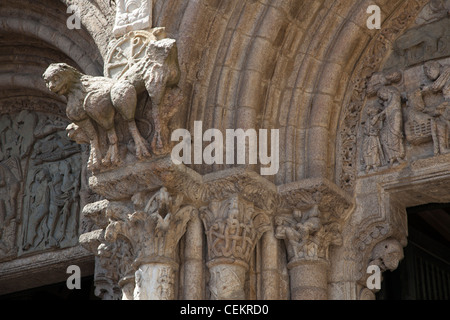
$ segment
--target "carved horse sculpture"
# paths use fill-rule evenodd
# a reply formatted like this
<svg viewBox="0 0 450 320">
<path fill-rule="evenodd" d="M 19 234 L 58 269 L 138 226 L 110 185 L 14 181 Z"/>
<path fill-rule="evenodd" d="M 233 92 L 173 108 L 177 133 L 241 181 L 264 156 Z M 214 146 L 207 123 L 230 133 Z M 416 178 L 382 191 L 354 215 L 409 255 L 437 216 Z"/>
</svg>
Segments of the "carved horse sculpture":
<svg viewBox="0 0 450 320">
<path fill-rule="evenodd" d="M 49 90 L 57 94 L 66 96 L 67 100 L 66 116 L 76 125 L 70 125 L 70 130 L 81 130 L 84 138 L 90 142 L 91 150 L 88 166 L 92 169 L 99 169 L 100 163 L 106 166 L 119 164 L 121 160 L 118 153 L 118 140 L 114 123 L 115 115 L 118 111 L 127 124 L 136 146 L 136 157 L 140 159 L 151 156 L 144 141 L 138 130 L 135 120 L 135 113 L 137 102 L 137 95 L 142 92 L 147 91 L 152 101 L 152 115 L 154 123 L 154 136 L 152 142 L 152 153 L 160 154 L 164 146 L 164 140 L 161 136 L 161 126 L 167 123 L 161 124 L 160 107 L 167 87 L 177 84 L 180 74 L 178 64 L 176 42 L 172 39 L 163 39 L 158 41 L 151 41 L 146 48 L 146 57 L 135 64 L 117 80 L 104 77 L 95 77 L 83 74 L 74 68 L 64 63 L 51 64 L 44 73 L 43 77 Z M 106 156 L 102 157 L 100 150 L 98 135 L 92 120 L 107 132 L 109 146 Z"/>
</svg>

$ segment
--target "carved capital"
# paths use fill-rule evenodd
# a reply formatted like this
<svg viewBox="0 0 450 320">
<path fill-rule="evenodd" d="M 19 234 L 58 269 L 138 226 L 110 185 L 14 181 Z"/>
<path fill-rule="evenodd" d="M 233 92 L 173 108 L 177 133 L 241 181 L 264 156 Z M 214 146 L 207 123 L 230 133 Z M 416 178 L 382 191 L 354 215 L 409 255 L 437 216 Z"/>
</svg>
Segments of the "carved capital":
<svg viewBox="0 0 450 320">
<path fill-rule="evenodd" d="M 110 211 L 109 215 L 111 222 L 105 230 L 105 240 L 113 242 L 122 237 L 128 239 L 134 249 L 135 253 L 134 265 L 137 267 L 142 264 L 154 262 L 159 262 L 174 261 L 177 253 L 176 249 L 179 241 L 185 232 L 188 221 L 192 218 L 196 211 L 195 207 L 189 206 L 182 206 L 183 197 L 179 194 L 174 198 L 170 195 L 166 188 L 163 187 L 158 191 L 147 201 L 144 193 L 136 194 L 132 199 L 134 206 L 134 212 L 127 211 L 127 207 L 118 206 Z"/>
<path fill-rule="evenodd" d="M 288 252 L 289 260 L 291 267 L 300 261 L 307 260 L 318 260 L 322 259 L 328 261 L 328 254 L 330 245 L 342 245 L 341 227 L 340 223 L 328 217 L 320 211 L 318 205 L 316 205 L 306 211 L 294 210 L 293 215 L 280 215 L 275 218 L 276 230 L 275 234 L 276 238 L 285 240 Z"/>
<path fill-rule="evenodd" d="M 193 206 L 182 206 L 183 198 L 180 194 L 173 196 L 163 187 L 150 197 L 148 192 L 140 192 L 133 196 L 130 202 L 112 202 L 105 200 L 92 204 L 87 205 L 84 210 L 88 218 L 94 221 L 101 229 L 84 235 L 79 239 L 83 246 L 96 254 L 96 268 L 95 281 L 98 295 L 106 299 L 115 299 L 119 297 L 117 293 L 122 291 L 122 299 L 147 299 L 150 295 L 154 300 L 158 296 L 161 300 L 173 296 L 167 294 L 168 290 L 162 290 L 160 295 L 155 295 L 156 285 L 159 280 L 155 282 L 155 272 L 169 266 L 172 274 L 179 267 L 176 261 L 177 250 L 179 241 L 186 231 L 187 224 L 197 211 Z"/>
<path fill-rule="evenodd" d="M 219 263 L 240 264 L 247 268 L 252 253 L 257 241 L 263 233 L 270 229 L 270 221 L 267 215 L 263 212 L 255 208 L 254 204 L 245 200 L 239 195 L 235 195 L 225 200 L 219 201 L 212 201 L 209 206 L 201 209 L 201 218 L 204 224 L 206 232 L 208 245 L 208 254 L 209 266 Z"/>
<path fill-rule="evenodd" d="M 348 218 L 353 207 L 350 197 L 344 193 L 332 183 L 323 179 L 310 179 L 278 187 L 283 200 L 283 205 L 279 211 L 293 212 L 281 214 L 275 217 L 276 232 L 275 236 L 279 239 L 285 240 L 287 247 L 289 259 L 292 267 L 296 262 L 307 260 L 318 260 L 322 259 L 328 262 L 328 253 L 331 245 L 342 245 L 342 239 L 341 231 L 344 223 Z"/>
</svg>

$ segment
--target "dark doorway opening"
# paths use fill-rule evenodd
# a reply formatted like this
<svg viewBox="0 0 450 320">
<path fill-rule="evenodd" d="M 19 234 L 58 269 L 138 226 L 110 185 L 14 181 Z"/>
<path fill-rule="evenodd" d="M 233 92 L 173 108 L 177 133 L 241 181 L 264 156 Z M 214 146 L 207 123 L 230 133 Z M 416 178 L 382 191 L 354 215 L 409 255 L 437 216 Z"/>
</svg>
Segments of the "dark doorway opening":
<svg viewBox="0 0 450 320">
<path fill-rule="evenodd" d="M 68 289 L 66 282 L 58 283 L 35 288 L 0 296 L 0 300 L 39 300 L 98 300 L 94 293 L 94 277 L 90 276 L 81 278 L 81 289 Z"/>
<path fill-rule="evenodd" d="M 446 300 L 450 299 L 450 204 L 429 204 L 407 209 L 408 219 L 408 244 L 404 251 L 405 258 L 400 262 L 398 269 L 392 272 L 384 272 L 383 277 L 382 287 L 376 298 L 382 300 Z"/>
</svg>

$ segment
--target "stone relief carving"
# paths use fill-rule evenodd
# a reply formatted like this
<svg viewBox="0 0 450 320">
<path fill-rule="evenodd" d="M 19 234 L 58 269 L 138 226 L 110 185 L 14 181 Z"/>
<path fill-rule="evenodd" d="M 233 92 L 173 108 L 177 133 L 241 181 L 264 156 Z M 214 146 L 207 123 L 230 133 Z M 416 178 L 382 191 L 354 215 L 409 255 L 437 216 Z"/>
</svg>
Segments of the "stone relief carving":
<svg viewBox="0 0 450 320">
<path fill-rule="evenodd" d="M 329 245 L 342 245 L 341 231 L 341 227 L 339 223 L 335 221 L 327 221 L 327 218 L 320 211 L 317 205 L 303 212 L 295 209 L 292 215 L 280 215 L 275 218 L 276 230 L 275 237 L 279 239 L 285 240 L 290 262 L 301 260 L 316 260 L 321 259 L 328 260 Z"/>
<path fill-rule="evenodd" d="M 371 259 L 368 265 L 376 265 L 380 268 L 382 272 L 389 270 L 392 271 L 397 269 L 399 263 L 403 258 L 403 247 L 398 240 L 390 238 L 383 241 L 377 244 L 372 251 Z"/>
<path fill-rule="evenodd" d="M 449 42 L 450 38 L 449 27 L 450 21 L 449 17 L 450 3 L 448 0 L 433 0 L 426 5 L 417 17 L 415 26 L 406 32 L 397 39 L 394 45 L 394 51 L 392 55 L 386 63 L 386 67 L 409 67 L 419 63 L 434 59 L 439 59 L 448 56 L 450 49 Z"/>
<path fill-rule="evenodd" d="M 143 30 L 147 29 L 152 27 L 152 0 L 118 0 L 116 4 L 116 11 L 115 24 L 113 30 L 113 32 L 116 37 L 121 36 L 130 31 L 142 29 Z"/>
<path fill-rule="evenodd" d="M 449 153 L 450 97 L 450 67 L 437 61 L 429 61 L 421 65 L 404 71 L 405 77 L 404 83 L 391 84 L 390 82 L 380 81 L 380 73 L 375 74 L 369 81 L 368 92 L 377 94 L 379 101 L 369 98 L 366 104 L 366 119 L 361 122 L 362 140 L 361 148 L 363 168 L 366 173 L 375 172 L 384 167 L 425 156 L 424 149 L 425 145 L 432 143 L 433 153 L 427 156 L 437 156 Z"/>
<path fill-rule="evenodd" d="M 377 35 L 368 46 L 365 54 L 365 58 L 359 63 L 351 80 L 351 85 L 346 98 L 347 103 L 342 112 L 341 129 L 338 139 L 339 149 L 339 156 L 337 180 L 337 184 L 345 190 L 351 192 L 354 188 L 358 172 L 358 139 L 359 124 L 361 123 L 361 114 L 366 98 L 370 95 L 367 90 L 368 83 L 371 78 L 377 71 L 381 69 L 381 65 L 390 51 L 391 46 L 403 31 L 407 29 L 428 2 L 428 0 L 416 0 L 414 1 L 409 1 L 399 10 L 399 14 L 386 21 Z M 398 67 L 395 63 L 388 65 Z"/>
<path fill-rule="evenodd" d="M 5 115 L 0 116 L 0 223 L 0 259 L 50 248 L 58 248 L 76 245 L 78 233 L 79 205 L 80 200 L 79 193 L 81 186 L 80 147 L 73 143 L 65 137 L 64 129 L 67 123 L 57 116 L 24 110 L 17 114 Z"/>
<path fill-rule="evenodd" d="M 418 16 L 416 20 L 416 24 L 419 25 L 427 24 L 441 19 L 449 15 L 450 11 L 450 0 L 431 0 L 424 8 Z"/>
<path fill-rule="evenodd" d="M 376 94 L 379 100 L 373 102 L 366 109 L 367 118 L 362 124 L 364 137 L 362 146 L 363 160 L 365 167 L 367 173 L 385 165 L 392 165 L 401 163 L 405 157 L 403 121 L 402 101 L 401 94 L 397 88 L 393 86 L 384 84 L 391 84 L 390 80 L 380 82 L 379 78 L 380 74 L 375 74 L 369 83 L 368 91 Z M 386 79 L 388 76 L 381 75 L 381 79 Z"/>
<path fill-rule="evenodd" d="M 156 29 L 153 33 L 144 31 L 132 32 L 119 39 L 117 44 L 112 47 L 108 67 L 108 71 L 117 66 L 122 72 L 115 78 L 86 76 L 69 65 L 61 63 L 49 65 L 43 76 L 49 90 L 57 94 L 66 96 L 67 100 L 66 116 L 74 123 L 68 127 L 69 136 L 77 142 L 82 143 L 89 141 L 91 149 L 88 166 L 91 170 L 98 171 L 101 167 L 105 168 L 117 166 L 122 162 L 123 158 L 119 150 L 119 139 L 117 131 L 117 124 L 124 122 L 132 138 L 134 145 L 128 148 L 134 149 L 136 158 L 141 159 L 150 157 L 150 153 L 146 142 L 139 131 L 136 121 L 136 110 L 139 94 L 145 91 L 149 94 L 152 103 L 151 114 L 153 125 L 153 138 L 151 142 L 152 152 L 157 155 L 169 153 L 169 135 L 168 122 L 177 110 L 177 106 L 164 104 L 166 89 L 177 84 L 179 77 L 177 50 L 175 39 L 158 39 L 165 35 L 161 29 Z M 101 147 L 101 133 L 107 136 L 106 142 L 108 147 L 104 156 Z M 121 45 L 126 41 L 131 45 L 124 51 Z M 144 55 L 138 59 L 136 55 Z M 120 115 L 120 121 L 115 115 Z M 121 60 L 126 59 L 122 64 Z"/>
<path fill-rule="evenodd" d="M 257 242 L 263 233 L 271 229 L 271 224 L 267 215 L 254 207 L 253 203 L 243 200 L 240 196 L 236 195 L 222 201 L 212 201 L 208 207 L 204 207 L 200 209 L 201 213 L 200 216 L 203 221 L 207 238 L 208 254 L 208 260 L 207 264 L 209 268 L 211 276 L 209 284 L 209 288 L 211 295 L 211 299 L 217 300 L 228 299 L 245 299 L 245 293 L 244 286 L 251 256 Z"/>
<path fill-rule="evenodd" d="M 434 155 L 445 154 L 450 152 L 449 140 L 450 120 L 450 65 L 443 66 L 435 61 L 431 61 L 424 64 L 424 71 L 426 75 L 433 83 L 428 85 L 422 85 L 421 88 L 422 94 L 433 93 L 442 93 L 444 101 L 430 110 L 430 108 L 426 106 L 421 110 L 431 117 L 431 133 L 434 146 Z"/>
<path fill-rule="evenodd" d="M 211 261 L 217 258 L 228 258 L 234 260 L 239 260 L 248 263 L 249 259 L 257 240 L 264 232 L 268 230 L 270 223 L 267 216 L 254 208 L 252 203 L 243 200 L 236 196 L 224 201 L 213 201 L 208 208 L 201 208 L 201 217 L 205 226 L 208 243 L 208 256 Z"/>
<path fill-rule="evenodd" d="M 179 194 L 175 197 L 169 194 L 166 188 L 162 188 L 150 197 L 150 192 L 141 192 L 132 197 L 131 202 L 110 202 L 106 200 L 86 206 L 84 210 L 90 218 L 94 220 L 99 227 L 104 228 L 103 236 L 93 239 L 83 239 L 82 243 L 97 254 L 99 268 L 98 283 L 99 293 L 107 293 L 106 298 L 117 299 L 117 295 L 110 294 L 116 292 L 115 288 L 120 288 L 122 299 L 138 300 L 155 299 L 175 299 L 174 278 L 178 270 L 177 253 L 178 242 L 185 233 L 188 222 L 193 218 L 197 211 L 193 206 L 183 205 L 183 197 Z M 99 241 L 100 245 L 96 246 Z"/>
<path fill-rule="evenodd" d="M 376 244 L 371 253 L 370 260 L 366 267 L 367 268 L 370 266 L 374 265 L 379 267 L 381 272 L 389 271 L 393 271 L 397 269 L 398 265 L 403 258 L 404 257 L 402 244 L 397 240 L 393 238 L 388 238 Z M 362 300 L 375 300 L 375 293 L 379 291 L 379 289 L 375 289 L 369 290 L 366 286 L 368 275 L 366 274 L 360 282 L 362 288 L 360 292 L 359 299 Z"/>
</svg>

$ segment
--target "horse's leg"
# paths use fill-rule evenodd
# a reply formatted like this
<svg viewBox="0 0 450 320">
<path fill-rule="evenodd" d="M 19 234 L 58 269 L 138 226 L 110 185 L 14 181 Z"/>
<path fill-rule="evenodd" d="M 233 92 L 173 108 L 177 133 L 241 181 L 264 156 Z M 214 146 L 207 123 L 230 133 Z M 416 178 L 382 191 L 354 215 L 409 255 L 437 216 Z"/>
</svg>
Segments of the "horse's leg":
<svg viewBox="0 0 450 320">
<path fill-rule="evenodd" d="M 121 163 L 120 156 L 119 158 L 118 144 L 118 140 L 116 132 L 114 126 L 113 127 L 108 130 L 107 129 L 107 134 L 109 143 L 109 147 L 106 155 L 102 161 L 102 164 L 107 166 L 110 165 L 117 165 Z"/>
<path fill-rule="evenodd" d="M 152 115 L 154 122 L 154 136 L 152 140 L 152 149 L 154 153 L 159 155 L 160 154 L 164 153 L 164 149 L 163 151 L 164 146 L 161 135 L 162 129 L 161 124 L 161 120 L 159 111 L 159 104 L 155 103 L 152 107 Z"/>
<path fill-rule="evenodd" d="M 90 119 L 88 118 L 84 120 L 76 123 L 84 132 L 90 140 L 90 155 L 88 163 L 88 167 L 92 170 L 98 169 L 102 160 L 102 158 L 99 144 L 99 140 L 97 132 Z"/>
<path fill-rule="evenodd" d="M 135 143 L 136 149 L 136 157 L 141 160 L 142 159 L 146 157 L 150 157 L 151 156 L 145 144 L 144 140 L 140 134 L 138 128 L 137 128 L 135 120 L 134 119 L 129 121 L 128 122 L 128 127 L 131 134 Z"/>
</svg>

